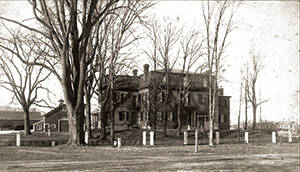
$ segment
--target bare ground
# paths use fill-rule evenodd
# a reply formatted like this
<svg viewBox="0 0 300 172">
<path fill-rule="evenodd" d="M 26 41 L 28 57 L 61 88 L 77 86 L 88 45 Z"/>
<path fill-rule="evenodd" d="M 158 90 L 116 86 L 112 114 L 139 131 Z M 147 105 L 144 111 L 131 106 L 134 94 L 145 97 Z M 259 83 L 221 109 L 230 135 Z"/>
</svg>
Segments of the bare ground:
<svg viewBox="0 0 300 172">
<path fill-rule="evenodd" d="M 252 144 L 247 145 L 241 144 L 235 144 L 221 145 L 214 147 L 209 147 L 205 145 L 199 146 L 199 152 L 194 154 L 194 146 L 172 146 L 168 147 L 162 146 L 147 147 L 137 146 L 128 146 L 120 148 L 104 147 L 104 146 L 80 148 L 69 148 L 64 146 L 50 147 L 0 147 L 0 171 L 285 171 L 289 172 L 291 171 L 300 172 L 299 168 L 300 164 L 299 159 L 299 143 L 291 144 L 266 144 L 262 145 Z"/>
</svg>

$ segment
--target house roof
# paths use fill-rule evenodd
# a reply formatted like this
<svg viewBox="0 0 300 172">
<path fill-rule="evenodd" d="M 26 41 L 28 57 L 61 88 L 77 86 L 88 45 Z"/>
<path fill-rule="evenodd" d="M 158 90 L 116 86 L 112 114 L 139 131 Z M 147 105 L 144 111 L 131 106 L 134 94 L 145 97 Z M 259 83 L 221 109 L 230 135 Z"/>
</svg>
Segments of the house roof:
<svg viewBox="0 0 300 172">
<path fill-rule="evenodd" d="M 117 91 L 138 91 L 139 85 L 139 81 L 140 77 L 138 76 L 122 75 L 117 75 L 115 79 L 114 88 Z M 107 83 L 105 83 L 103 87 L 103 89 L 106 89 L 107 85 Z M 108 79 L 105 80 L 108 81 Z M 106 77 L 108 77 L 107 75 Z"/>
<path fill-rule="evenodd" d="M 0 111 L 0 120 L 24 120 L 24 112 L 22 111 L 2 111 L 4 110 Z M 29 119 L 32 120 L 40 120 L 41 118 L 41 113 L 39 112 L 29 112 Z"/>
<path fill-rule="evenodd" d="M 43 115 L 44 117 L 48 117 L 56 113 L 57 112 L 61 111 L 63 107 L 64 106 L 66 105 L 61 105 L 48 112 Z"/>
</svg>

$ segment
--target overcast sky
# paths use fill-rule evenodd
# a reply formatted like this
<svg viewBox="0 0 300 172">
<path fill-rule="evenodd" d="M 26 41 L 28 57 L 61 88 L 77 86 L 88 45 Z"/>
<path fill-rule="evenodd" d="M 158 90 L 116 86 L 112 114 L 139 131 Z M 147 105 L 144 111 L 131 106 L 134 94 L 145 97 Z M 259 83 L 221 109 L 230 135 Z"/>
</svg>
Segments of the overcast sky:
<svg viewBox="0 0 300 172">
<path fill-rule="evenodd" d="M 234 23 L 238 26 L 229 36 L 230 45 L 227 50 L 226 65 L 227 67 L 224 76 L 227 81 L 221 84 L 225 91 L 225 95 L 232 96 L 231 101 L 231 118 L 233 122 L 237 122 L 237 114 L 238 110 L 240 67 L 249 56 L 249 50 L 253 47 L 263 58 L 263 62 L 265 67 L 261 74 L 258 83 L 261 89 L 262 99 L 271 99 L 262 106 L 262 118 L 269 120 L 281 120 L 293 118 L 295 120 L 299 120 L 299 96 L 296 92 L 299 88 L 299 5 L 299 1 L 275 1 L 271 2 L 265 1 L 246 1 L 241 4 L 235 14 Z M 203 28 L 201 10 L 201 2 L 193 1 L 163 1 L 158 3 L 151 12 L 161 18 L 165 16 L 175 19 L 179 17 L 181 23 L 189 27 L 196 27 Z M 6 15 L 15 18 L 26 19 L 31 9 L 26 8 L 23 1 L 14 1 L 9 3 L 8 8 L 2 9 Z M 1 97 L 0 105 L 8 105 L 9 99 Z M 0 89 L 0 95 L 7 95 L 6 90 Z M 244 118 L 244 113 L 242 113 L 242 121 Z M 8 2 L 0 1 L 2 4 Z M 251 121 L 251 110 L 249 114 Z"/>
</svg>

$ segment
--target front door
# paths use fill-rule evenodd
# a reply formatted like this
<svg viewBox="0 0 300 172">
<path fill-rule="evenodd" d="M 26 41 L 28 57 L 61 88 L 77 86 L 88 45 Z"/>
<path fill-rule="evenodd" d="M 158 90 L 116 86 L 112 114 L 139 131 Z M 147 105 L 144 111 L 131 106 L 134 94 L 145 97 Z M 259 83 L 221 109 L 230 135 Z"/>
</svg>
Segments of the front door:
<svg viewBox="0 0 300 172">
<path fill-rule="evenodd" d="M 137 119 L 138 115 L 137 117 L 137 112 L 132 112 L 131 115 L 131 119 L 130 117 L 131 121 L 130 120 L 131 124 L 132 125 L 136 125 L 137 123 Z"/>
</svg>

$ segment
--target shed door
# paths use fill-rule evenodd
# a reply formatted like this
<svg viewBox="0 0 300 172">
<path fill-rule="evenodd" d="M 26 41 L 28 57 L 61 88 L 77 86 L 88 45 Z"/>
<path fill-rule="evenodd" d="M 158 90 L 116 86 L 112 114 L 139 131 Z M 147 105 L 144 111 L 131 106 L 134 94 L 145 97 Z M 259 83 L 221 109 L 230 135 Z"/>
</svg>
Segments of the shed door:
<svg viewBox="0 0 300 172">
<path fill-rule="evenodd" d="M 60 120 L 59 123 L 60 132 L 69 132 L 69 129 L 68 120 Z"/>
</svg>

